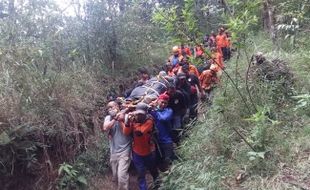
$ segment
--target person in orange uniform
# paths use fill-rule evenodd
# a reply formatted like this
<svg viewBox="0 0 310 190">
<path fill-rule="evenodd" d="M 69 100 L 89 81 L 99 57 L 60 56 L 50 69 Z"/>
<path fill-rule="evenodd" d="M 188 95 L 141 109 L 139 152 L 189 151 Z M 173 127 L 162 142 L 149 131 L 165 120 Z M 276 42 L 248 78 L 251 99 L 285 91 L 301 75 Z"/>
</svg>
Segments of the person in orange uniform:
<svg viewBox="0 0 310 190">
<path fill-rule="evenodd" d="M 198 77 L 199 77 L 199 72 L 196 66 L 192 64 L 189 62 L 187 57 L 184 57 L 182 61 L 183 66 L 185 64 L 187 64 L 189 67 L 189 73 L 194 75 Z M 177 73 L 181 73 L 182 71 L 182 67 L 179 67 Z"/>
<path fill-rule="evenodd" d="M 199 77 L 199 72 L 197 68 L 197 67 L 192 64 L 188 63 L 189 65 L 189 73 L 192 74 L 197 75 L 195 76 Z"/>
<path fill-rule="evenodd" d="M 206 93 L 206 98 L 209 102 L 211 98 L 211 92 L 213 88 L 213 86 L 219 82 L 218 77 L 217 79 L 217 75 L 218 67 L 214 64 L 211 65 L 211 66 L 202 72 L 199 78 L 201 85 L 201 86 Z"/>
<path fill-rule="evenodd" d="M 186 56 L 192 56 L 192 54 L 189 48 L 190 47 L 184 47 L 186 46 L 182 43 L 179 49 L 179 55 L 181 55 L 185 57 Z"/>
<path fill-rule="evenodd" d="M 213 75 L 216 74 L 215 71 L 211 70 L 209 65 L 209 68 L 205 68 L 207 69 L 205 70 L 200 74 L 199 79 L 202 89 L 206 91 L 206 92 L 210 90 L 211 89 L 212 79 Z"/>
<path fill-rule="evenodd" d="M 212 85 L 217 83 L 218 82 L 216 72 L 217 74 L 218 69 L 216 65 L 213 64 L 208 67 L 210 68 L 205 68 L 207 69 L 203 71 L 199 77 L 199 78 L 201 85 L 202 89 L 206 91 L 204 92 L 210 93 L 211 89 L 212 89 Z"/>
<path fill-rule="evenodd" d="M 132 148 L 133 150 L 132 155 L 132 159 L 138 174 L 139 190 L 147 190 L 147 185 L 145 176 L 147 168 L 149 170 L 152 176 L 155 183 L 156 183 L 159 174 L 158 173 L 156 165 L 155 146 L 154 142 L 152 140 L 152 134 L 154 123 L 153 117 L 147 113 L 148 105 L 141 102 L 136 105 L 136 111 L 129 113 L 128 120 L 123 128 L 124 135 L 133 135 L 133 141 Z"/>
<path fill-rule="evenodd" d="M 216 64 L 214 63 L 215 64 L 211 64 L 210 69 L 212 68 L 212 69 L 216 74 L 216 75 L 212 80 L 217 84 L 219 83 L 223 72 L 221 68 Z"/>
<path fill-rule="evenodd" d="M 225 61 L 227 57 L 226 47 L 227 45 L 227 39 L 225 38 L 227 38 L 225 33 L 225 29 L 224 28 L 220 28 L 219 31 L 218 35 L 216 37 L 216 41 L 218 53 L 219 52 L 223 57 Z"/>
<path fill-rule="evenodd" d="M 220 69 L 224 69 L 225 67 L 223 60 L 222 54 L 219 52 L 218 51 L 216 48 L 212 48 L 211 51 L 211 61 L 212 59 L 211 63 L 216 64 L 218 65 Z"/>
</svg>

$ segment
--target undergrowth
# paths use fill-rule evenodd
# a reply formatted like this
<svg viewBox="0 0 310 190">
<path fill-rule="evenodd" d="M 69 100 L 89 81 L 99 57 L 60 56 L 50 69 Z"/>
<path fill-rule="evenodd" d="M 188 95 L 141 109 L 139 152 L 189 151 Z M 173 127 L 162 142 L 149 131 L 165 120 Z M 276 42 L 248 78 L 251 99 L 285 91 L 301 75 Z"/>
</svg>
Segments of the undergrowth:
<svg viewBox="0 0 310 190">
<path fill-rule="evenodd" d="M 310 121 L 309 114 L 309 70 L 309 50 L 300 49 L 286 53 L 284 50 L 272 51 L 271 42 L 266 40 L 263 36 L 259 36 L 254 40 L 249 40 L 247 52 L 251 55 L 261 50 L 268 59 L 278 58 L 288 63 L 294 74 L 294 84 L 288 93 L 284 91 L 281 81 L 249 81 L 249 90 L 252 98 L 250 100 L 246 88 L 245 75 L 248 64 L 247 55 L 241 54 L 240 58 L 236 63 L 236 56 L 228 62 L 226 71 L 235 80 L 239 89 L 246 98 L 244 103 L 226 76 L 222 78 L 221 84 L 215 91 L 213 104 L 208 110 L 205 120 L 198 123 L 190 130 L 177 151 L 180 156 L 180 160 L 176 161 L 170 170 L 163 175 L 163 189 L 171 190 L 176 189 L 292 189 L 297 188 L 293 183 L 304 184 L 303 179 L 309 179 L 310 175 L 306 171 L 309 166 L 307 159 L 309 155 L 309 132 Z M 295 171 L 296 175 L 293 181 L 284 181 L 287 169 Z M 246 104 L 251 108 L 250 112 L 246 109 Z M 236 71 L 236 64 L 239 65 Z"/>
<path fill-rule="evenodd" d="M 99 173 L 104 173 L 108 162 L 108 145 L 107 138 L 101 134 L 100 128 L 102 124 L 107 94 L 113 86 L 116 90 L 119 84 L 130 85 L 130 79 L 135 75 L 132 71 L 136 69 L 140 63 L 134 63 L 130 69 L 126 69 L 124 76 L 119 75 L 120 71 L 110 72 L 107 66 L 104 70 L 93 66 L 89 67 L 79 62 L 69 63 L 60 70 L 49 64 L 47 70 L 42 69 L 36 65 L 42 62 L 42 58 L 37 55 L 37 51 L 33 49 L 10 51 L 4 47 L 0 51 L 1 66 L 0 71 L 0 104 L 1 108 L 0 117 L 0 185 L 5 189 L 60 189 L 87 188 L 87 182 L 90 177 Z M 145 66 L 152 64 L 160 56 L 154 53 L 143 60 L 148 60 Z"/>
</svg>

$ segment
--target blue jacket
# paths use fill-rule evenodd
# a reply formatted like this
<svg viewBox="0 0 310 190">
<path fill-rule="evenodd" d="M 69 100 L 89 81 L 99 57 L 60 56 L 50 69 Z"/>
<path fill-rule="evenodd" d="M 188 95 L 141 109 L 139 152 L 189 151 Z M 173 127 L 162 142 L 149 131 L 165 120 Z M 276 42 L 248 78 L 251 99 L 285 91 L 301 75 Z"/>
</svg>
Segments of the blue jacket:
<svg viewBox="0 0 310 190">
<path fill-rule="evenodd" d="M 171 143 L 173 142 L 171 136 L 171 125 L 173 116 L 173 112 L 171 108 L 166 108 L 162 110 L 151 111 L 151 115 L 154 117 L 156 129 L 158 130 L 158 139 L 159 143 L 163 143 L 166 144 Z"/>
</svg>

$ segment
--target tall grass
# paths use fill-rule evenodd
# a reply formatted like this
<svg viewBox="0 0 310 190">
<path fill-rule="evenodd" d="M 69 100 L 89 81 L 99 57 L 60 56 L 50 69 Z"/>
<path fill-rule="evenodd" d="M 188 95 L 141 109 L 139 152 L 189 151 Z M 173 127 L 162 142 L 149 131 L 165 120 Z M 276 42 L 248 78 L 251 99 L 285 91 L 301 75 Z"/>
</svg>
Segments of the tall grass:
<svg viewBox="0 0 310 190">
<path fill-rule="evenodd" d="M 0 117 L 1 124 L 0 129 L 0 144 L 1 152 L 0 156 L 1 166 L 1 184 L 5 183 L 5 188 L 18 188 L 17 180 L 21 185 L 28 180 L 34 179 L 34 176 L 40 176 L 41 180 L 38 184 L 45 183 L 57 177 L 57 168 L 60 163 L 70 160 L 82 150 L 87 148 L 90 134 L 94 134 L 95 128 L 92 121 L 94 108 L 102 98 L 104 88 L 101 87 L 99 82 L 88 72 L 84 69 L 74 70 L 59 73 L 51 71 L 46 74 L 40 73 L 35 66 L 28 63 L 9 63 L 2 62 L 0 84 L 1 88 L 0 93 L 0 104 L 1 108 Z M 16 176 L 30 176 L 25 179 Z"/>
<path fill-rule="evenodd" d="M 56 181 L 62 181 L 63 174 L 58 174 L 58 169 L 61 164 L 65 163 L 73 166 L 73 170 L 77 169 L 84 177 L 88 177 L 96 173 L 105 171 L 108 153 L 107 138 L 101 134 L 100 128 L 102 124 L 107 93 L 112 88 L 117 90 L 119 84 L 131 85 L 131 80 L 134 76 L 134 70 L 142 65 L 149 68 L 153 64 L 161 65 L 159 61 L 164 60 L 161 56 L 166 49 L 157 44 L 149 44 L 149 49 L 136 56 L 132 51 L 126 52 L 120 52 L 122 56 L 135 63 L 125 62 L 114 71 L 107 65 L 100 62 L 87 65 L 83 57 L 64 45 L 58 48 L 60 53 L 50 55 L 54 50 L 43 42 L 32 45 L 23 45 L 11 47 L 4 46 L 0 48 L 0 160 L 0 185 L 5 189 L 19 189 L 23 188 L 40 189 L 56 188 Z M 62 184 L 74 185 L 76 179 L 70 179 Z M 100 61 L 98 57 L 92 58 Z M 67 50 L 62 52 L 62 48 Z"/>
<path fill-rule="evenodd" d="M 282 180 L 286 168 L 292 168 L 298 174 L 294 182 L 302 184 L 300 179 L 308 166 L 307 161 L 301 158 L 299 154 L 306 155 L 309 145 L 304 138 L 309 138 L 308 130 L 310 121 L 309 115 L 305 111 L 306 107 L 298 107 L 298 102 L 291 96 L 309 93 L 309 77 L 308 50 L 299 49 L 298 51 L 286 52 L 284 50 L 274 51 L 270 41 L 266 40 L 263 36 L 258 36 L 254 39 L 249 39 L 247 51 L 250 56 L 257 51 L 262 51 L 269 59 L 279 58 L 289 63 L 289 67 L 294 71 L 295 82 L 289 95 L 281 91 L 282 85 L 281 81 L 271 82 L 249 81 L 249 88 L 253 102 L 256 106 L 257 112 L 252 108 L 250 113 L 246 108 L 245 103 L 251 106 L 250 99 L 246 90 L 245 75 L 248 64 L 247 56 L 243 53 L 237 63 L 235 57 L 227 63 L 227 71 L 237 83 L 240 91 L 246 98 L 246 102 L 243 102 L 235 88 L 225 76 L 222 79 L 222 85 L 215 90 L 213 105 L 208 109 L 205 121 L 198 123 L 191 130 L 187 138 L 183 140 L 182 144 L 177 151 L 181 159 L 175 162 L 169 172 L 163 174 L 163 189 L 284 189 L 295 188 L 289 182 Z M 243 140 L 236 131 L 244 137 Z M 254 149 L 248 146 L 248 142 Z"/>
</svg>

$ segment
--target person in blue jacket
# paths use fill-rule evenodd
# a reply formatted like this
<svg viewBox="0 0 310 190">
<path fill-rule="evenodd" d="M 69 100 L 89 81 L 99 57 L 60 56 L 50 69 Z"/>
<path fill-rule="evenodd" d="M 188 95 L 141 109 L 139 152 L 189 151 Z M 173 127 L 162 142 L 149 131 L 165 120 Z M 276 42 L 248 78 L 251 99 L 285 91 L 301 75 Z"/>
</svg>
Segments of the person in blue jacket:
<svg viewBox="0 0 310 190">
<path fill-rule="evenodd" d="M 172 125 L 173 115 L 173 111 L 172 109 L 168 107 L 169 97 L 166 93 L 164 93 L 159 96 L 155 104 L 156 108 L 151 111 L 151 115 L 152 115 L 155 121 L 155 126 L 158 133 L 157 135 L 157 139 L 159 147 L 159 151 L 160 155 L 159 161 L 162 166 L 163 170 L 166 170 L 171 163 L 171 162 L 175 157 L 173 146 L 173 143 L 171 135 Z"/>
</svg>

